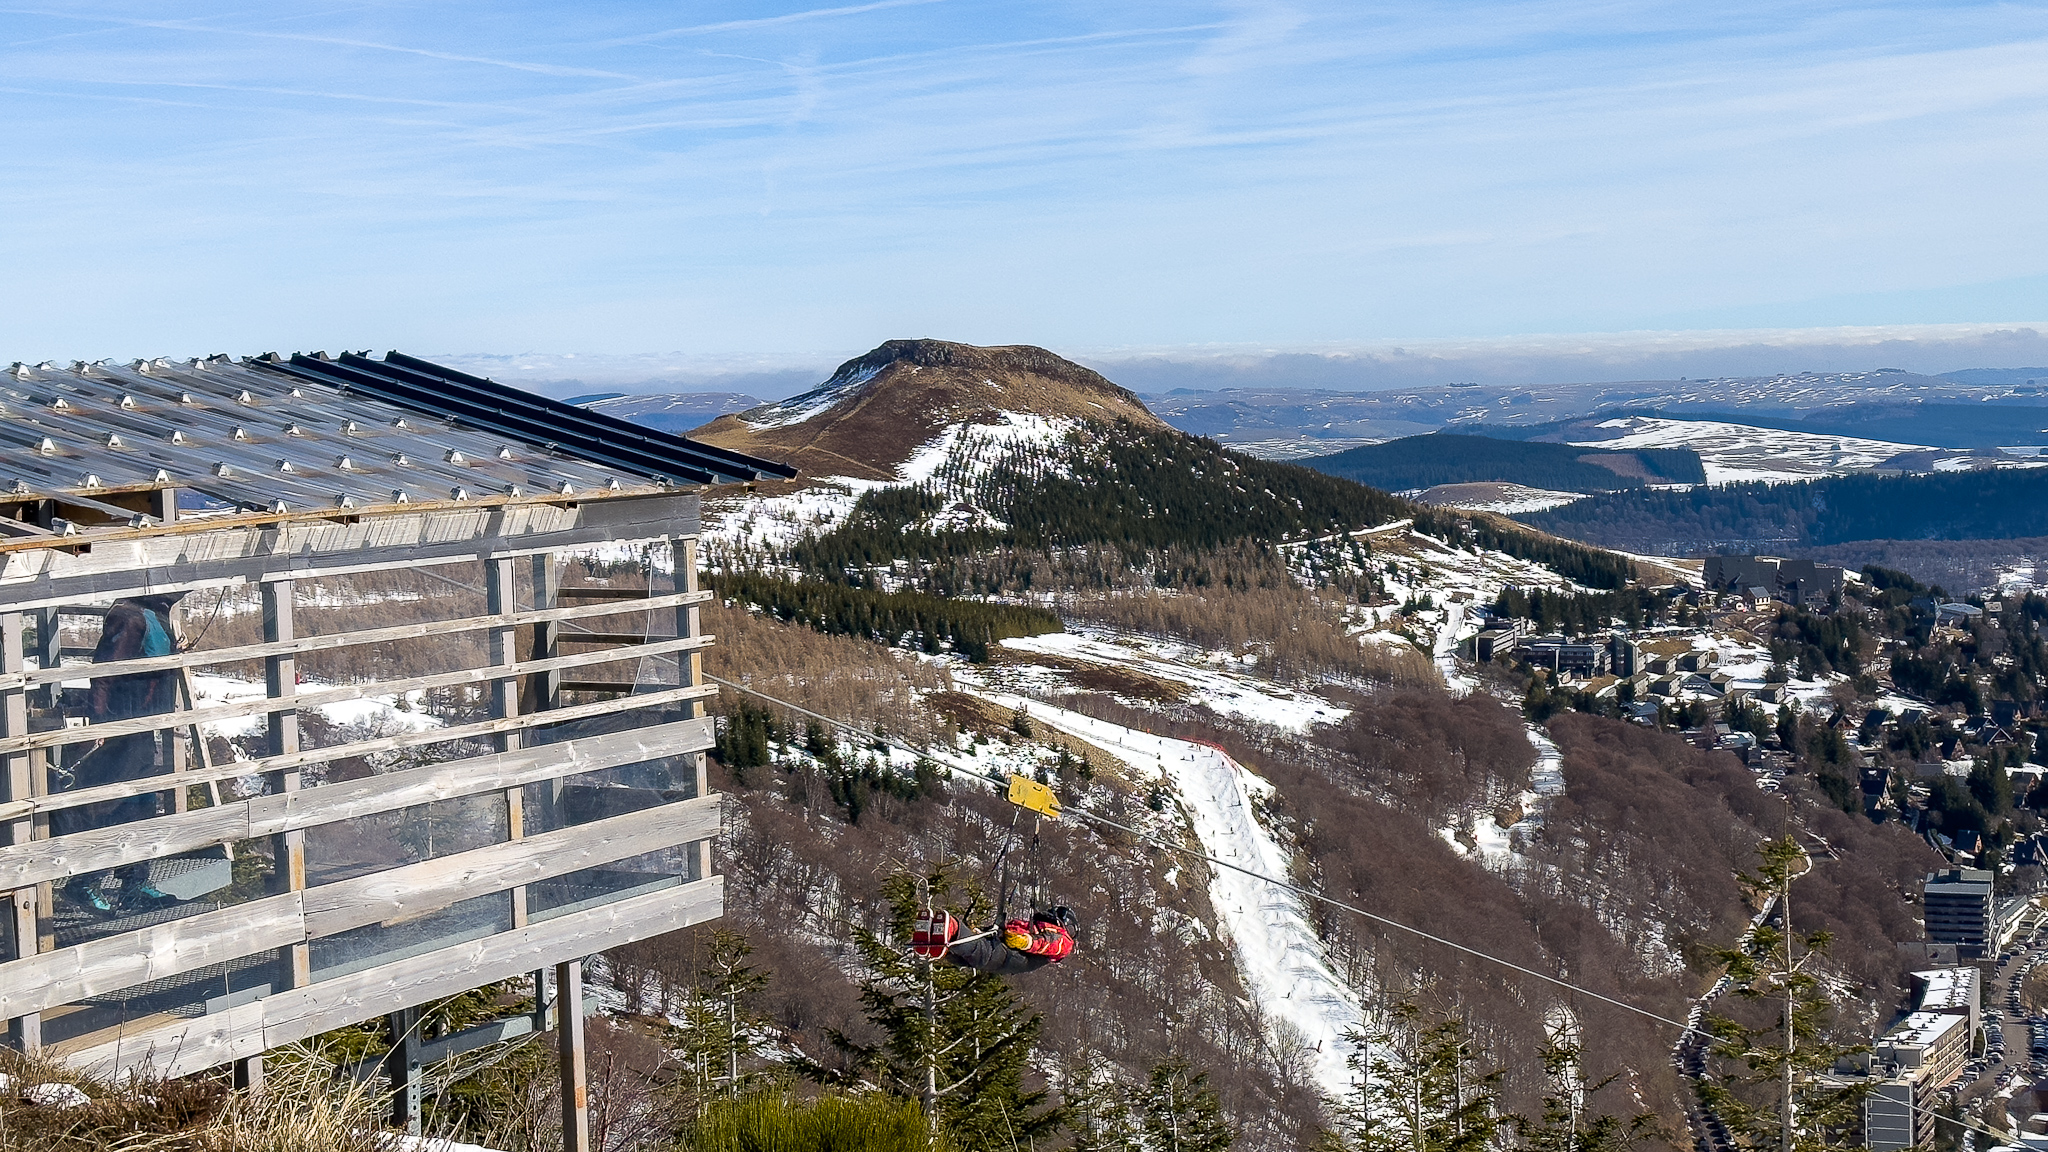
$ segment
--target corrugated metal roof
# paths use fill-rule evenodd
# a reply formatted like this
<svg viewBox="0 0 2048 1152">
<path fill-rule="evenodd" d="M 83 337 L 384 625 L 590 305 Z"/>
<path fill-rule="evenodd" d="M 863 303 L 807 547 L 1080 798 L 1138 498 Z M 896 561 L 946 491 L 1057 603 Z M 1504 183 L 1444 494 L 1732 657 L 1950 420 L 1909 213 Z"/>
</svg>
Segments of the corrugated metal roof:
<svg viewBox="0 0 2048 1152">
<path fill-rule="evenodd" d="M 635 426 L 391 352 L 382 362 L 365 356 L 134 361 L 130 364 L 14 365 L 0 385 L 0 502 L 53 498 L 112 518 L 141 491 L 174 487 L 202 492 L 238 509 L 289 512 L 491 498 L 529 498 L 789 477 L 793 469 Z"/>
</svg>

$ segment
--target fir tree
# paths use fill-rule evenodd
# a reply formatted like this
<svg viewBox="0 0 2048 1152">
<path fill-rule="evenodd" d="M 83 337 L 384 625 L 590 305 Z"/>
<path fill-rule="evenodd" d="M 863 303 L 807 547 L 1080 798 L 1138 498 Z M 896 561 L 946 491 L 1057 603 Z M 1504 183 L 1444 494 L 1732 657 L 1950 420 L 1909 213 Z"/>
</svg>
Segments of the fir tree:
<svg viewBox="0 0 2048 1152">
<path fill-rule="evenodd" d="M 1233 1143 L 1236 1135 L 1223 1118 L 1220 1100 L 1207 1083 L 1207 1073 L 1194 1070 L 1185 1058 L 1174 1055 L 1154 1067 L 1139 1100 L 1143 1116 L 1142 1128 L 1150 1146 L 1160 1152 L 1225 1152 Z"/>
<path fill-rule="evenodd" d="M 851 1058 L 851 1077 L 869 1079 L 888 1092 L 922 1102 L 936 1138 L 942 1134 L 961 1147 L 1022 1147 L 1053 1132 L 1064 1120 L 1061 1110 L 1047 1105 L 1045 1091 L 1025 1088 L 1024 1076 L 1043 1023 L 1000 978 L 948 964 L 922 961 L 902 946 L 921 907 L 919 881 L 900 872 L 884 883 L 883 894 L 890 907 L 893 940 L 859 928 L 854 931 L 855 944 L 870 975 L 861 981 L 861 999 L 869 1019 L 884 1037 L 871 1046 L 836 1032 L 827 1034 L 833 1044 Z M 967 922 L 983 923 L 992 915 L 985 896 L 971 887 L 967 892 Z M 950 879 L 942 872 L 928 878 L 932 900 L 944 904 Z M 811 1064 L 804 1070 L 827 1080 L 848 1079 Z"/>
<path fill-rule="evenodd" d="M 683 1105 L 693 1116 L 701 1113 L 706 1102 L 719 1093 L 731 1096 L 752 1085 L 759 1077 L 741 1074 L 741 1067 L 760 1053 L 757 1022 L 745 1003 L 768 983 L 769 976 L 746 961 L 753 949 L 742 935 L 722 929 L 711 933 L 709 955 L 680 1009 L 681 1023 L 670 1029 L 670 1043 L 678 1058 L 680 1073 L 674 1085 Z"/>
<path fill-rule="evenodd" d="M 1352 1097 L 1338 1105 L 1338 1130 L 1325 1146 L 1333 1152 L 1483 1152 L 1495 1143 L 1503 1122 L 1497 1108 L 1502 1069 L 1485 1070 L 1463 1022 L 1452 1017 L 1429 1024 L 1414 1004 L 1400 1004 L 1392 1012 L 1389 1024 L 1375 1034 L 1352 1034 L 1359 1049 L 1348 1061 L 1362 1077 Z"/>
<path fill-rule="evenodd" d="M 1543 1097 L 1541 1117 L 1509 1116 L 1508 1121 L 1524 1152 L 1628 1152 L 1647 1142 L 1669 1142 L 1651 1113 L 1641 1113 L 1626 1121 L 1605 1113 L 1588 1115 L 1587 1103 L 1593 1095 L 1617 1080 L 1619 1072 L 1597 1081 L 1589 1081 L 1583 1072 L 1581 1048 L 1576 1041 L 1558 1030 L 1551 1033 L 1541 1053 L 1549 1089 Z"/>
<path fill-rule="evenodd" d="M 1136 1115 L 1129 1087 L 1113 1073 L 1084 1065 L 1067 1068 L 1063 1095 L 1067 1118 L 1066 1124 L 1072 1140 L 1071 1152 L 1146 1152 L 1142 1131 Z"/>
<path fill-rule="evenodd" d="M 1704 1027 L 1713 1037 L 1714 1075 L 1701 1079 L 1700 1098 L 1722 1119 L 1740 1150 L 1805 1152 L 1829 1147 L 1833 1135 L 1858 1123 L 1863 1090 L 1824 1079 L 1841 1057 L 1864 1050 L 1863 1046 L 1843 1046 L 1828 1041 L 1822 1033 L 1834 1009 L 1817 968 L 1826 955 L 1831 936 L 1823 931 L 1801 934 L 1791 926 L 1790 881 L 1809 864 L 1794 836 L 1763 843 L 1757 872 L 1737 876 L 1754 899 L 1776 902 L 1775 916 L 1754 928 L 1736 947 L 1719 953 L 1739 998 L 1770 1010 L 1771 1021 L 1753 1026 L 1722 1015 L 1708 1015 Z"/>
</svg>

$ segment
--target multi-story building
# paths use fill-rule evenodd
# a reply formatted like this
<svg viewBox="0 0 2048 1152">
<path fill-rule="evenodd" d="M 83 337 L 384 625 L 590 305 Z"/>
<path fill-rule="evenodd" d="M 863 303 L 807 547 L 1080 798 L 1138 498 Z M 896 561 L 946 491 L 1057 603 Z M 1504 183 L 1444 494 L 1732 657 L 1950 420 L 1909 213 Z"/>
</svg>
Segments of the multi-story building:
<svg viewBox="0 0 2048 1152">
<path fill-rule="evenodd" d="M 1970 1053 L 1972 1032 L 1967 1014 L 1919 1009 L 1902 1020 L 1871 1045 L 1872 1091 L 1865 1101 L 1865 1145 L 1873 1152 L 1896 1152 L 1901 1149 L 1928 1145 L 1932 1141 L 1934 1112 L 1931 1103 L 1936 1093 L 1960 1076 Z"/>
<path fill-rule="evenodd" d="M 1924 917 L 1928 938 L 1934 942 L 1955 944 L 1963 958 L 1980 958 L 1993 949 L 1996 938 L 1992 872 L 1978 869 L 1959 868 L 1928 874 L 1923 887 Z"/>
</svg>

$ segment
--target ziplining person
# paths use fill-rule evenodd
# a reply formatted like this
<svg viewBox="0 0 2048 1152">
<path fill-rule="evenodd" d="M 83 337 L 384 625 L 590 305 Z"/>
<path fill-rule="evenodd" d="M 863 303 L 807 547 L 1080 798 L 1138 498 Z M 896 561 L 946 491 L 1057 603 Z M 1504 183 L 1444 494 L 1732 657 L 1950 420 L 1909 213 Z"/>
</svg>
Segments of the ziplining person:
<svg viewBox="0 0 2048 1152">
<path fill-rule="evenodd" d="M 1027 919 L 1011 919 L 1000 928 L 965 937 L 959 936 L 960 923 L 948 912 L 928 912 L 915 923 L 911 948 L 916 955 L 995 975 L 1019 975 L 1059 962 L 1075 952 L 1074 934 L 1079 922 L 1070 908 L 1059 906 L 1034 913 Z"/>
<path fill-rule="evenodd" d="M 1002 899 L 993 926 L 980 933 L 961 937 L 959 921 L 949 912 L 934 909 L 927 886 L 924 909 L 914 923 L 911 944 L 913 953 L 929 961 L 944 960 L 952 964 L 995 975 L 1019 975 L 1062 961 L 1075 951 L 1078 919 L 1066 905 L 1037 909 L 1027 918 L 1007 919 L 1000 908 L 1008 901 L 1010 852 L 1015 840 L 1008 840 L 1003 851 Z M 1015 774 L 1010 778 L 1008 799 L 1021 810 L 1028 809 L 1042 817 L 1060 818 L 1060 807 L 1056 794 L 1048 786 Z M 1025 887 L 1030 888 L 1036 881 L 1038 839 L 1035 819 Z M 1015 832 L 1014 812 L 1010 833 Z"/>
</svg>

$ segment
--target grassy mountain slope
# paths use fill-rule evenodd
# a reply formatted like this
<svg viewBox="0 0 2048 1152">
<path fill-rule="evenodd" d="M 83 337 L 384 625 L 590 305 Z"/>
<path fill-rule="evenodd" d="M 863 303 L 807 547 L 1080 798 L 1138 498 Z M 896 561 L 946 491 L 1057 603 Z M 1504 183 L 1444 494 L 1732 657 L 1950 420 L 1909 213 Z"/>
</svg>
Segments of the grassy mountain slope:
<svg viewBox="0 0 2048 1152">
<path fill-rule="evenodd" d="M 1440 433 L 1399 439 L 1300 461 L 1305 467 L 1389 490 L 1407 490 L 1447 484 L 1487 481 L 1505 482 L 1558 491 L 1601 492 L 1642 486 L 1646 483 L 1704 483 L 1705 474 L 1697 453 L 1685 449 L 1607 450 L 1479 436 Z"/>
<path fill-rule="evenodd" d="M 1825 545 L 1864 540 L 1976 540 L 2048 535 L 2048 469 L 2004 469 L 1991 471 L 1891 477 L 1857 474 L 1793 484 L 1746 484 L 1684 491 L 1646 490 L 1597 496 L 1554 509 L 1522 514 L 1517 519 L 1557 535 L 1607 547 L 1665 554 Z"/>
<path fill-rule="evenodd" d="M 795 464 L 806 476 L 844 476 L 874 480 L 896 479 L 897 467 L 948 425 L 990 423 L 1000 413 L 1026 413 L 1047 419 L 1127 420 L 1140 427 L 1159 429 L 1166 427 L 1134 395 L 1089 369 L 1033 346 L 984 347 L 922 339 L 892 340 L 843 365 L 820 387 L 783 401 L 714 420 L 690 435 L 705 442 Z"/>
</svg>

